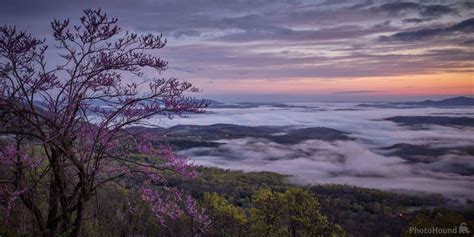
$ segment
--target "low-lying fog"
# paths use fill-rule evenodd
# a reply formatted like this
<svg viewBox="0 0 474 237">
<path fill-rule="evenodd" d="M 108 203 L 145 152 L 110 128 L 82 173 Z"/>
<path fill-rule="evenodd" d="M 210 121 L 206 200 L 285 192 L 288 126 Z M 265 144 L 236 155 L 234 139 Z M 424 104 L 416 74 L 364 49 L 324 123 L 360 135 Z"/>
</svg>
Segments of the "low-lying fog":
<svg viewBox="0 0 474 237">
<path fill-rule="evenodd" d="M 324 127 L 336 129 L 348 133 L 355 140 L 330 142 L 317 140 L 307 140 L 298 144 L 284 145 L 260 138 L 248 138 L 229 140 L 218 140 L 224 144 L 216 148 L 201 147 L 189 149 L 181 152 L 192 157 L 196 164 L 248 171 L 272 171 L 292 175 L 291 180 L 300 184 L 329 183 L 347 184 L 389 190 L 397 189 L 439 193 L 452 197 L 464 199 L 474 196 L 474 156 L 470 153 L 455 152 L 435 155 L 429 154 L 429 162 L 419 162 L 405 159 L 400 156 L 390 155 L 390 150 L 382 149 L 400 143 L 424 145 L 431 149 L 465 147 L 472 147 L 474 143 L 474 127 L 464 127 L 429 125 L 418 127 L 403 126 L 381 119 L 396 116 L 457 116 L 474 117 L 472 108 L 362 108 L 350 103 L 326 103 L 324 104 L 288 104 L 294 107 L 285 107 L 265 106 L 245 108 L 210 108 L 208 114 L 194 115 L 187 118 L 176 118 L 170 121 L 164 120 L 152 120 L 151 122 L 167 127 L 179 124 L 207 125 L 219 123 L 223 123 L 252 126 L 273 126 Z M 418 155 L 417 159 L 424 159 L 423 155 Z"/>
</svg>

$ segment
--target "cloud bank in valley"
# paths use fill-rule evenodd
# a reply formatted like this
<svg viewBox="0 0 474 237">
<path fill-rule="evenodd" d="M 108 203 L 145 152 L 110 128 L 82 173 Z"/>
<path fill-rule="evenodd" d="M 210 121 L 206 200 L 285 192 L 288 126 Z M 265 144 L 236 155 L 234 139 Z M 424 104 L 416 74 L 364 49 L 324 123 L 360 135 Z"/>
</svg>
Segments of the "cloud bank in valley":
<svg viewBox="0 0 474 237">
<path fill-rule="evenodd" d="M 182 151 L 194 159 L 197 164 L 249 171 L 272 171 L 292 175 L 290 180 L 301 184 L 336 183 L 391 190 L 410 190 L 439 193 L 456 198 L 467 198 L 474 195 L 472 188 L 474 184 L 474 155 L 463 152 L 451 152 L 439 155 L 427 154 L 414 160 L 394 155 L 386 148 L 395 144 L 405 143 L 427 147 L 427 149 L 437 149 L 467 147 L 474 145 L 474 128 L 438 126 L 434 125 L 413 128 L 399 125 L 381 119 L 395 115 L 428 115 L 449 112 L 449 116 L 460 116 L 466 114 L 470 109 L 456 108 L 379 109 L 349 110 L 354 104 L 306 104 L 307 107 L 277 108 L 264 106 L 256 108 L 238 109 L 214 109 L 212 114 L 199 116 L 192 119 L 173 121 L 177 123 L 188 121 L 196 124 L 230 123 L 242 125 L 270 125 L 304 127 L 313 127 L 318 126 L 332 128 L 351 133 L 352 141 L 341 141 L 329 142 L 317 140 L 309 140 L 293 145 L 278 144 L 265 139 L 249 138 L 230 140 L 218 140 L 224 144 L 216 148 L 201 147 Z M 308 107 L 320 109 L 308 111 Z M 429 162 L 418 162 L 422 160 L 432 160 Z"/>
</svg>

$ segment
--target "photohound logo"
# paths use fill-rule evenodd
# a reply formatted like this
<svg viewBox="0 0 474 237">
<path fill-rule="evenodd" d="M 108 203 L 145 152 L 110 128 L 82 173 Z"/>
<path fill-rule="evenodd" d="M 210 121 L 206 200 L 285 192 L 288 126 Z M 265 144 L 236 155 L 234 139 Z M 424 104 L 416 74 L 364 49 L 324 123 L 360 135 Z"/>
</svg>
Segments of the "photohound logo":
<svg viewBox="0 0 474 237">
<path fill-rule="evenodd" d="M 448 228 L 432 227 L 426 228 L 410 227 L 409 229 L 409 233 L 412 234 L 438 234 L 449 235 L 454 234 L 452 235 L 463 234 L 470 234 L 470 231 L 466 223 L 461 223 L 458 227 Z"/>
<path fill-rule="evenodd" d="M 459 234 L 470 234 L 470 232 L 468 228 L 466 223 L 461 223 L 461 225 L 460 225 L 458 230 Z"/>
</svg>

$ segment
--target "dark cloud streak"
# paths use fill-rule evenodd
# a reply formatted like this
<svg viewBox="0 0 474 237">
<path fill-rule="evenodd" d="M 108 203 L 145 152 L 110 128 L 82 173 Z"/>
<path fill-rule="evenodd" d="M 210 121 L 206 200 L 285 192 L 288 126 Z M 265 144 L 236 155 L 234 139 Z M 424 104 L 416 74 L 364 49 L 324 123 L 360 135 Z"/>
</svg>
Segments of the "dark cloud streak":
<svg viewBox="0 0 474 237">
<path fill-rule="evenodd" d="M 452 36 L 452 34 L 469 34 L 474 32 L 474 18 L 471 18 L 447 27 L 431 28 L 424 28 L 412 31 L 399 32 L 388 37 L 385 36 L 380 39 L 383 41 L 412 41 L 430 39 L 437 37 L 448 36 Z"/>
</svg>

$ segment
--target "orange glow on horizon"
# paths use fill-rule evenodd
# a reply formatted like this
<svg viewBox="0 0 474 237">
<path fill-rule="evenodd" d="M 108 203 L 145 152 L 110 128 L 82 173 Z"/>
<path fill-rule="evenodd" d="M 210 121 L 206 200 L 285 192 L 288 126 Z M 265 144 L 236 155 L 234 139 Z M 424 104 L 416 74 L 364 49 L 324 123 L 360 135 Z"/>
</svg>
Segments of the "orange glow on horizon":
<svg viewBox="0 0 474 237">
<path fill-rule="evenodd" d="M 265 80 L 261 79 L 251 80 L 240 80 L 236 81 L 228 80 L 216 80 L 211 83 L 207 83 L 203 81 L 197 81 L 196 85 L 207 93 L 212 94 L 223 94 L 227 93 L 232 94 L 299 94 L 303 95 L 318 94 L 328 94 L 347 91 L 377 91 L 370 94 L 378 96 L 393 95 L 437 95 L 470 94 L 474 95 L 474 78 L 473 73 L 443 73 L 441 74 L 432 74 L 377 77 L 341 78 L 294 78 L 278 80 Z"/>
</svg>

